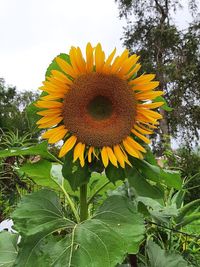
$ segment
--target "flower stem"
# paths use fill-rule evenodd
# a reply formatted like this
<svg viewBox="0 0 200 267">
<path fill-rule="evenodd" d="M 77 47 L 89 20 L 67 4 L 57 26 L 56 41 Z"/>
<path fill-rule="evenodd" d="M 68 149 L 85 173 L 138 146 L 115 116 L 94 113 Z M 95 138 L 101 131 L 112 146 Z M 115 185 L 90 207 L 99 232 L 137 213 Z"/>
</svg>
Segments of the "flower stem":
<svg viewBox="0 0 200 267">
<path fill-rule="evenodd" d="M 87 196 L 87 184 L 85 184 L 81 186 L 80 189 L 80 220 L 81 222 L 87 219 L 88 217 L 88 211 Z"/>
</svg>

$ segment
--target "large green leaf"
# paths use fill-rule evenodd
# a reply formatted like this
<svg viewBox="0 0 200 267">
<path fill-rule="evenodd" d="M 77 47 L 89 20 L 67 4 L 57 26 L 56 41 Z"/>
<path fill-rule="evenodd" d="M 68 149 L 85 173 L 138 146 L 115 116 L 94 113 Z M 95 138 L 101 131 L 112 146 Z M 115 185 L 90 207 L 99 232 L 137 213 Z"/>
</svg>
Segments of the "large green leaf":
<svg viewBox="0 0 200 267">
<path fill-rule="evenodd" d="M 18 207 L 14 212 L 12 216 L 14 221 L 15 229 L 19 232 L 22 237 L 20 244 L 21 248 L 18 256 L 16 262 L 16 266 L 30 267 L 33 266 L 43 266 L 39 264 L 40 245 L 45 238 L 55 232 L 60 231 L 63 229 L 69 229 L 74 227 L 75 223 L 69 219 L 65 217 L 58 199 L 57 195 L 53 192 L 45 189 L 23 197 Z"/>
<path fill-rule="evenodd" d="M 187 262 L 183 259 L 181 255 L 177 254 L 178 253 L 167 252 L 159 247 L 158 245 L 153 242 L 154 241 L 149 240 L 147 244 L 147 253 L 149 258 L 149 262 L 148 267 L 188 267 L 188 266 Z"/>
<path fill-rule="evenodd" d="M 3 267 L 9 267 L 13 266 L 15 260 L 17 256 L 17 246 L 18 234 L 12 234 L 6 231 L 4 231 L 0 233 L 0 266 Z"/>
<path fill-rule="evenodd" d="M 182 181 L 180 173 L 175 171 L 168 170 L 162 169 L 157 165 L 150 164 L 150 163 L 144 160 L 140 160 L 133 158 L 135 159 L 131 159 L 134 167 L 135 165 L 145 179 L 149 179 L 158 183 L 163 183 L 167 185 L 169 187 L 173 187 L 177 189 L 181 189 L 182 185 Z"/>
<path fill-rule="evenodd" d="M 154 199 L 147 197 L 137 197 L 136 200 L 139 203 L 143 203 L 146 207 L 149 213 L 153 218 L 162 222 L 164 222 L 168 223 L 169 221 L 172 217 L 176 217 L 178 214 L 178 209 L 177 209 L 175 204 L 170 205 L 166 206 L 162 205 L 157 201 Z"/>
<path fill-rule="evenodd" d="M 49 266 L 59 266 L 96 267 L 100 267 L 104 266 L 107 267 L 114 266 L 118 263 L 122 262 L 126 253 L 137 253 L 142 237 L 144 230 L 143 222 L 132 206 L 128 199 L 118 196 L 113 196 L 108 199 L 105 202 L 93 218 L 77 225 L 74 229 L 71 235 L 66 237 L 55 244 L 53 250 L 49 250 L 53 247 L 47 244 L 46 251 L 48 253 Z"/>
<path fill-rule="evenodd" d="M 44 190 L 22 198 L 22 202 L 14 213 L 13 218 L 17 229 L 22 236 L 22 240 L 20 244 L 21 248 L 16 262 L 16 266 L 31 267 L 35 266 L 42 267 L 56 266 L 97 267 L 110 267 L 122 262 L 127 253 L 137 253 L 141 242 L 143 238 L 144 228 L 143 220 L 137 213 L 132 203 L 126 198 L 116 195 L 108 198 L 93 217 L 81 223 L 76 224 L 67 219 L 63 213 L 57 197 L 54 192 Z"/>
<path fill-rule="evenodd" d="M 27 175 L 38 185 L 52 189 L 62 191 L 63 187 L 69 194 L 74 195 L 74 191 L 72 191 L 70 186 L 68 182 L 62 175 L 62 165 L 58 163 L 52 162 L 45 160 L 41 160 L 35 163 L 25 163 L 21 168 L 20 166 L 20 171 L 22 171 Z"/>
<path fill-rule="evenodd" d="M 134 188 L 136 194 L 140 196 L 149 197 L 155 199 L 162 199 L 163 197 L 163 193 L 159 188 L 154 185 L 151 185 L 148 181 L 148 180 L 144 178 L 140 171 L 135 167 L 127 167 L 125 171 L 129 182 L 130 186 Z"/>
<path fill-rule="evenodd" d="M 47 149 L 48 149 L 48 143 L 45 141 L 41 143 L 40 144 L 28 147 L 20 147 L 12 148 L 8 149 L 0 150 L 0 158 L 8 157 L 13 156 L 19 156 L 24 155 L 22 156 L 29 155 L 39 155 L 44 158 L 52 160 L 57 161 L 56 157 L 49 153 Z"/>
</svg>

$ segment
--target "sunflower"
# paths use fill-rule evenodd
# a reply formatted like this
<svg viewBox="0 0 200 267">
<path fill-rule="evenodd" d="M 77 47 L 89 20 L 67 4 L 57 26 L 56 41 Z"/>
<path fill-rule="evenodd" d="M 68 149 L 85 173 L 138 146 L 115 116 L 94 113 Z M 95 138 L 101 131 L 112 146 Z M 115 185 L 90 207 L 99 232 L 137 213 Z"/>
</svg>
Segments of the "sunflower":
<svg viewBox="0 0 200 267">
<path fill-rule="evenodd" d="M 141 66 L 138 62 L 139 57 L 136 54 L 129 56 L 129 50 L 124 50 L 121 55 L 115 57 L 116 49 L 106 58 L 103 50 L 99 43 L 95 48 L 89 42 L 86 47 L 86 57 L 84 58 L 79 47 L 71 47 L 69 54 L 69 60 L 66 60 L 61 56 L 56 57 L 55 60 L 60 69 L 51 70 L 51 74 L 44 82 L 40 89 L 47 93 L 37 101 L 36 106 L 43 109 L 37 113 L 43 117 L 37 122 L 39 128 L 49 129 L 41 136 L 52 144 L 64 139 L 64 143 L 60 150 L 59 157 L 65 156 L 69 151 L 73 150 L 73 161 L 80 160 L 80 164 L 83 168 L 86 160 L 90 163 L 96 158 L 101 161 L 106 168 L 110 162 L 117 167 L 120 165 L 124 169 L 126 164 L 130 165 L 129 156 L 135 157 L 141 159 L 146 151 L 140 141 L 149 144 L 150 140 L 145 136 L 153 133 L 153 129 L 157 128 L 158 120 L 162 118 L 160 114 L 152 110 L 160 106 L 164 103 L 151 101 L 164 92 L 154 90 L 160 83 L 152 80 L 155 78 L 155 74 L 143 74 L 137 78 L 136 75 Z"/>
</svg>

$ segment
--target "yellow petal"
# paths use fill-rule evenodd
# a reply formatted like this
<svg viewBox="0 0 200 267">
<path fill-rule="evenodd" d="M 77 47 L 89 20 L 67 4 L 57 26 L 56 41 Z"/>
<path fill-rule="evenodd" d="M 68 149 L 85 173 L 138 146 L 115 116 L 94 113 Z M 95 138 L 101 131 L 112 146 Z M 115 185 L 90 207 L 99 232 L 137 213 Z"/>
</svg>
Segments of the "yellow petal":
<svg viewBox="0 0 200 267">
<path fill-rule="evenodd" d="M 133 129 L 130 131 L 134 134 L 146 143 L 148 144 L 152 142 L 146 137 L 139 133 Z"/>
<path fill-rule="evenodd" d="M 56 70 L 52 70 L 51 72 L 54 78 L 55 79 L 67 84 L 70 84 L 68 85 L 72 84 L 72 80 L 69 79 L 66 75 L 61 72 Z"/>
<path fill-rule="evenodd" d="M 41 97 L 40 99 L 44 101 L 48 101 L 60 99 L 64 98 L 65 94 L 63 93 L 58 93 L 60 94 L 56 93 L 58 94 L 51 94 Z"/>
<path fill-rule="evenodd" d="M 85 148 L 85 144 L 82 144 L 79 158 L 80 160 L 80 164 L 82 168 L 85 164 L 84 154 Z"/>
<path fill-rule="evenodd" d="M 92 153 L 94 149 L 95 148 L 91 146 L 88 151 L 88 162 L 91 163 L 92 161 Z"/>
<path fill-rule="evenodd" d="M 103 72 L 107 72 L 109 69 L 111 63 L 113 59 L 116 52 L 116 47 L 109 56 L 105 62 L 105 63 L 103 67 Z"/>
<path fill-rule="evenodd" d="M 63 106 L 63 103 L 55 101 L 38 101 L 36 102 L 37 106 L 37 107 L 44 108 L 50 108 L 55 109 L 59 108 Z"/>
<path fill-rule="evenodd" d="M 137 78 L 133 79 L 130 83 L 131 84 L 136 84 L 134 85 L 138 84 L 142 84 L 147 83 L 155 78 L 155 74 L 143 74 Z"/>
<path fill-rule="evenodd" d="M 138 104 L 139 107 L 151 109 L 157 108 L 163 105 L 165 103 L 163 102 L 155 102 L 153 103 L 148 103 Z"/>
<path fill-rule="evenodd" d="M 95 53 L 95 58 L 96 72 L 102 72 L 103 64 L 104 66 L 105 55 L 103 51 L 102 50 L 101 44 L 99 44 L 96 46 Z"/>
<path fill-rule="evenodd" d="M 123 148 L 122 145 L 119 145 L 120 148 L 124 155 L 124 159 L 127 164 L 132 167 L 132 165 L 128 159 L 127 153 L 126 152 Z M 138 151 L 137 152 L 138 154 Z"/>
<path fill-rule="evenodd" d="M 57 115 L 61 115 L 62 110 L 60 109 L 48 109 L 41 111 L 37 112 L 38 115 L 44 116 L 53 115 L 51 116 Z"/>
<path fill-rule="evenodd" d="M 49 130 L 42 134 L 42 138 L 45 139 L 47 139 L 54 135 L 55 133 L 63 129 L 65 129 L 65 126 L 63 125 L 61 126 L 59 126 Z"/>
<path fill-rule="evenodd" d="M 130 146 L 128 142 L 126 141 L 128 140 L 123 140 L 123 144 L 125 149 L 128 153 L 129 154 L 134 157 L 139 158 L 139 156 L 137 152 L 137 150 Z"/>
<path fill-rule="evenodd" d="M 140 132 L 140 133 L 145 134 L 152 134 L 153 132 L 143 127 L 144 128 L 137 126 L 139 125 L 134 125 L 134 128 Z"/>
<path fill-rule="evenodd" d="M 149 123 L 156 124 L 157 120 L 158 119 L 152 118 L 152 117 L 145 114 L 141 113 L 138 112 L 136 116 L 136 121 L 142 122 L 143 123 L 144 122 Z"/>
<path fill-rule="evenodd" d="M 113 152 L 113 151 L 110 147 L 106 147 L 107 154 L 110 161 L 114 166 L 118 167 L 117 160 L 117 159 L 114 153 Z"/>
<path fill-rule="evenodd" d="M 142 122 L 142 124 L 145 124 L 143 125 L 150 127 L 148 128 L 156 129 L 157 127 L 156 126 L 151 124 L 147 122 Z M 140 123 L 140 127 L 147 129 L 142 125 Z"/>
<path fill-rule="evenodd" d="M 81 73 L 86 73 L 86 63 L 84 59 L 80 48 L 78 47 L 77 46 L 76 55 L 77 63 L 79 67 L 79 68 L 81 71 Z"/>
<path fill-rule="evenodd" d="M 135 91 L 148 91 L 156 88 L 157 86 L 158 88 L 159 82 L 157 81 L 153 81 L 155 82 L 150 82 L 146 84 L 141 84 L 135 85 L 131 88 Z M 131 82 L 128 83 L 131 84 Z"/>
<path fill-rule="evenodd" d="M 65 129 L 61 129 L 63 130 L 60 130 L 53 135 L 49 138 L 48 142 L 52 144 L 56 143 L 63 139 L 66 134 L 68 131 Z"/>
<path fill-rule="evenodd" d="M 165 92 L 161 91 L 148 91 L 150 92 L 146 91 L 148 92 L 144 92 L 136 93 L 135 96 L 136 100 L 150 100 L 154 99 L 158 96 L 164 95 L 162 94 Z"/>
<path fill-rule="evenodd" d="M 84 158 L 84 156 L 85 144 L 83 144 L 80 142 L 75 146 L 74 151 L 74 157 L 73 162 L 75 162 L 78 158 L 80 159 L 80 163 L 82 167 L 83 167 L 85 163 Z"/>
<path fill-rule="evenodd" d="M 105 167 L 106 168 L 107 167 L 109 162 L 108 157 L 108 156 L 107 152 L 106 147 L 103 147 L 101 150 L 101 155 L 103 164 Z"/>
<path fill-rule="evenodd" d="M 157 112 L 151 110 L 139 108 L 138 107 L 137 112 L 139 115 L 140 113 L 144 115 L 147 115 L 156 119 L 162 119 L 162 115 Z"/>
<path fill-rule="evenodd" d="M 128 73 L 130 70 L 136 63 L 140 57 L 135 54 L 133 55 L 124 61 L 124 63 L 123 63 L 119 72 L 120 75 L 124 75 Z"/>
<path fill-rule="evenodd" d="M 145 148 L 143 147 L 138 143 L 130 137 L 129 136 L 125 139 L 128 145 L 129 145 L 134 149 L 144 152 L 146 152 Z"/>
<path fill-rule="evenodd" d="M 50 121 L 46 123 L 41 124 L 37 127 L 40 128 L 42 129 L 43 128 L 48 128 L 56 125 L 62 121 L 63 119 L 63 117 L 59 117 L 54 119 L 53 119 Z"/>
<path fill-rule="evenodd" d="M 47 123 L 56 119 L 60 116 L 58 115 L 53 115 L 55 116 L 50 115 L 48 116 L 46 116 L 42 118 L 38 121 L 37 120 L 36 124 L 42 124 Z"/>
<path fill-rule="evenodd" d="M 54 60 L 56 60 L 56 62 L 63 71 L 67 74 L 74 78 L 77 76 L 77 75 L 75 71 L 71 65 L 61 58 L 59 57 L 58 57 Z"/>
<path fill-rule="evenodd" d="M 50 76 L 52 77 L 47 77 L 47 81 L 48 81 L 52 84 L 58 87 L 60 88 L 58 89 L 68 87 L 67 84 L 69 85 L 69 84 L 73 83 L 72 82 L 71 80 L 68 80 L 67 83 L 65 79 L 65 81 L 63 81 L 59 79 L 54 76 Z M 72 83 L 69 83 L 69 81 L 71 82 Z"/>
<path fill-rule="evenodd" d="M 116 73 L 120 68 L 123 61 L 127 58 L 128 58 L 128 56 L 129 52 L 126 48 L 123 53 L 122 52 L 121 56 L 115 58 L 115 59 L 111 67 L 111 71 L 112 73 Z"/>
<path fill-rule="evenodd" d="M 69 53 L 70 57 L 71 64 L 73 68 L 76 73 L 76 74 L 80 74 L 81 72 L 81 66 L 80 66 L 78 61 L 77 60 L 76 53 L 77 55 L 76 48 L 72 46 Z"/>
<path fill-rule="evenodd" d="M 75 162 L 80 156 L 82 145 L 82 143 L 80 142 L 75 146 L 74 151 L 73 158 L 73 162 Z"/>
<path fill-rule="evenodd" d="M 117 145 L 115 145 L 113 149 L 114 149 L 114 152 L 117 159 L 119 163 L 122 168 L 125 168 L 125 164 L 124 155 L 119 146 Z"/>
<path fill-rule="evenodd" d="M 77 137 L 76 136 L 72 136 L 68 139 L 67 140 L 62 147 L 59 154 L 59 157 L 62 157 L 68 153 L 74 146 L 77 140 Z"/>
<path fill-rule="evenodd" d="M 90 43 L 88 43 L 86 47 L 86 65 L 87 71 L 88 73 L 92 72 L 93 68 L 93 49 Z"/>
<path fill-rule="evenodd" d="M 140 64 L 136 64 L 136 66 L 126 75 L 126 79 L 129 79 L 140 70 L 141 66 Z"/>
</svg>

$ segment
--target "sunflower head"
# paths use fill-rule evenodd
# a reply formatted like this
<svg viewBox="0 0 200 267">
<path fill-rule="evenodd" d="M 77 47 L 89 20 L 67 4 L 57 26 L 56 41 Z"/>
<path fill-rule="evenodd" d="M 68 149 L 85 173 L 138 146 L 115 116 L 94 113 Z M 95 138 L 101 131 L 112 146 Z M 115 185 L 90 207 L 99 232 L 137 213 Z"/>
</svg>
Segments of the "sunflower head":
<svg viewBox="0 0 200 267">
<path fill-rule="evenodd" d="M 81 165 L 84 166 L 86 161 L 90 163 L 95 159 L 102 161 L 105 168 L 110 162 L 116 167 L 120 166 L 124 169 L 126 164 L 130 165 L 129 156 L 143 159 L 143 153 L 147 152 L 142 143 L 150 143 L 150 140 L 145 136 L 153 133 L 153 129 L 157 128 L 158 120 L 162 118 L 161 115 L 153 110 L 163 104 L 163 102 L 152 102 L 156 97 L 162 95 L 164 92 L 153 90 L 160 84 L 154 80 L 155 74 L 143 74 L 136 78 L 137 73 L 141 66 L 138 62 L 139 57 L 135 54 L 130 56 L 127 49 L 120 56 L 115 56 L 116 50 L 115 48 L 107 58 L 99 43 L 95 48 L 89 42 L 86 47 L 86 54 L 84 58 L 80 48 L 71 47 L 68 57 L 59 56 L 54 59 L 58 67 L 52 70 L 50 75 L 46 79 L 40 89 L 46 93 L 45 96 L 41 96 L 39 100 L 36 104 L 42 110 L 37 113 L 43 117 L 37 122 L 39 128 L 48 129 L 42 136 L 50 143 L 56 143 L 63 139 L 64 143 L 60 150 L 59 157 L 65 156 L 69 151 L 73 150 L 73 161 L 79 160 Z"/>
</svg>

